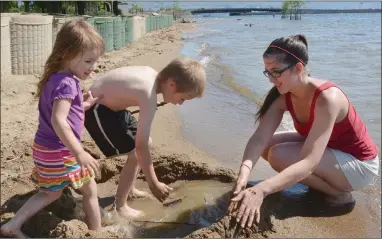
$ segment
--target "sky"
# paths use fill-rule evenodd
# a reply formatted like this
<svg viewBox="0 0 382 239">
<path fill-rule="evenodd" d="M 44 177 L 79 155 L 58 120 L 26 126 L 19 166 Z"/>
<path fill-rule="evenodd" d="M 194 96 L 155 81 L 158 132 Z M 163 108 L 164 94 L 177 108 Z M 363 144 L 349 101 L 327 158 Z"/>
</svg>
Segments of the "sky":
<svg viewBox="0 0 382 239">
<path fill-rule="evenodd" d="M 177 1 L 182 9 L 209 8 L 249 7 L 281 7 L 283 1 L 269 1 L 265 2 L 257 1 L 207 1 L 185 1 L 179 0 Z M 306 4 L 303 8 L 324 9 L 356 9 L 361 8 L 365 9 L 370 8 L 381 8 L 381 1 L 355 2 L 356 1 L 348 2 L 341 1 L 331 2 L 333 1 L 328 2 L 308 1 L 306 0 Z M 156 10 L 162 7 L 171 7 L 174 1 L 159 1 L 147 0 L 127 1 L 121 0 L 124 2 L 133 3 L 137 3 L 145 9 L 149 9 Z"/>
</svg>

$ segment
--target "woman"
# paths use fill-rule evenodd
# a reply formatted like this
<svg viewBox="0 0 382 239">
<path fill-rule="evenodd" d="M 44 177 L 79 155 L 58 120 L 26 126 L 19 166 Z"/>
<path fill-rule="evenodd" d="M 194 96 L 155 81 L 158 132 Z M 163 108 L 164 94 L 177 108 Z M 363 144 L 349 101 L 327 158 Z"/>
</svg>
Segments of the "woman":
<svg viewBox="0 0 382 239">
<path fill-rule="evenodd" d="M 378 175 L 379 165 L 378 150 L 376 145 L 371 138 L 366 127 L 342 90 L 332 82 L 313 78 L 308 73 L 306 67 L 308 60 L 307 39 L 302 35 L 278 38 L 270 44 L 263 55 L 265 67 L 264 74 L 274 85 L 266 97 L 263 104 L 257 114 L 257 119 L 261 122 L 247 144 L 236 185 L 233 191 L 235 197 L 231 200 L 235 202 L 242 201 L 237 214 L 237 220 L 243 227 L 252 225 L 254 218 L 259 222 L 260 216 L 260 208 L 264 198 L 268 195 L 284 189 L 296 183 L 300 182 L 312 188 L 323 192 L 328 195 L 327 201 L 330 205 L 337 206 L 354 202 L 351 191 L 358 190 L 371 183 L 374 176 Z M 245 189 L 250 172 L 260 156 L 267 160 L 274 170 L 280 172 L 276 175 L 250 188 Z M 275 133 L 283 117 L 284 111 L 289 111 L 293 119 L 294 125 L 297 132 L 281 132 Z"/>
</svg>

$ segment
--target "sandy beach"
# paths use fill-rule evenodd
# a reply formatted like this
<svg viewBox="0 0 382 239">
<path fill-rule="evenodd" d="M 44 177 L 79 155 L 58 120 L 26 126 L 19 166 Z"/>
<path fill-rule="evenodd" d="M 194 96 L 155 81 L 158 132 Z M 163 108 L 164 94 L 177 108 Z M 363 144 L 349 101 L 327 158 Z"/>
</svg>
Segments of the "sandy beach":
<svg viewBox="0 0 382 239">
<path fill-rule="evenodd" d="M 81 219 L 80 197 L 67 189 L 61 198 L 33 217 L 24 225 L 23 230 L 28 236 L 35 237 L 189 237 L 198 238 L 231 237 L 371 237 L 381 233 L 374 228 L 381 228 L 373 221 L 360 220 L 358 215 L 362 215 L 363 206 L 338 210 L 326 208 L 323 204 L 323 195 L 308 190 L 300 185 L 296 185 L 293 189 L 269 196 L 264 203 L 260 225 L 244 230 L 239 230 L 231 216 L 225 214 L 229 199 L 229 194 L 225 193 L 214 199 L 217 203 L 207 207 L 198 208 L 197 212 L 203 216 L 216 213 L 211 220 L 213 224 L 207 228 L 187 222 L 171 228 L 162 224 L 156 227 L 153 223 L 116 223 L 111 220 L 105 223 L 105 228 L 100 232 L 88 231 Z M 9 220 L 28 198 L 34 193 L 36 188 L 29 179 L 33 165 L 31 148 L 38 121 L 37 101 L 34 97 L 38 80 L 37 76 L 28 75 L 26 76 L 12 76 L 2 79 L 1 86 L 1 207 L 0 217 L 2 224 Z M 152 152 L 154 164 L 159 180 L 175 187 L 181 187 L 182 183 L 197 180 L 215 181 L 227 186 L 225 192 L 231 187 L 236 177 L 236 169 L 221 168 L 217 160 L 185 140 L 182 135 L 182 120 L 176 106 L 166 105 L 159 108 L 154 120 L 151 135 L 154 147 Z M 129 65 L 147 65 L 159 70 L 179 54 L 184 40 L 182 34 L 196 29 L 191 23 L 177 23 L 168 28 L 149 33 L 138 41 L 117 51 L 106 54 L 100 61 L 97 69 L 88 80 L 83 82 L 83 88 L 87 89 L 93 80 L 106 71 L 117 67 Z M 100 205 L 107 210 L 111 206 L 118 181 L 119 173 L 125 163 L 126 157 L 118 157 L 106 160 L 85 130 L 82 144 L 96 158 L 101 159 L 101 168 L 97 180 L 99 189 Z M 142 174 L 137 183 L 137 187 L 148 189 Z M 143 228 L 147 229 L 145 233 L 136 233 Z"/>
<path fill-rule="evenodd" d="M 1 112 L 2 116 L 1 131 L 1 225 L 9 220 L 21 206 L 32 194 L 36 188 L 29 178 L 33 165 L 31 148 L 38 121 L 37 101 L 34 97 L 39 76 L 29 75 L 22 76 L 12 76 L 2 79 L 1 96 Z M 183 139 L 181 132 L 182 123 L 175 105 L 166 105 L 159 108 L 154 120 L 151 136 L 154 144 L 153 157 L 155 163 L 155 158 L 165 164 L 155 170 L 162 181 L 169 183 L 179 180 L 195 177 L 194 172 L 197 167 L 201 167 L 200 179 L 216 179 L 232 182 L 234 178 L 234 171 L 225 169 L 214 171 L 215 160 Z M 159 71 L 174 58 L 180 55 L 179 51 L 182 44 L 182 34 L 187 31 L 191 31 L 195 28 L 190 23 L 177 23 L 169 28 L 156 31 L 147 34 L 138 41 L 127 46 L 120 50 L 105 54 L 99 62 L 98 67 L 88 80 L 81 82 L 83 89 L 87 89 L 96 77 L 106 71 L 117 67 L 131 65 L 148 65 Z M 57 211 L 65 210 L 56 205 L 65 205 L 64 208 L 73 208 L 73 200 L 68 200 L 68 196 L 63 196 L 60 200 L 38 214 L 28 221 L 23 228 L 26 234 L 32 237 L 65 236 L 73 237 L 83 236 L 87 233 L 85 224 L 71 220 L 76 216 L 63 215 Z M 98 178 L 100 199 L 109 193 L 114 194 L 119 173 L 126 159 L 125 157 L 102 161 Z M 96 157 L 102 160 L 104 157 L 85 130 L 83 137 L 83 142 L 86 148 Z M 161 167 L 166 169 L 172 167 L 167 165 L 174 160 L 184 165 L 179 166 L 186 171 L 172 170 L 178 174 L 172 177 L 167 173 L 161 172 Z M 136 184 L 147 188 L 142 175 Z M 86 237 L 101 236 L 101 234 L 90 234 Z M 62 225 L 58 225 L 63 219 L 69 220 Z M 72 228 L 64 233 L 60 228 Z M 50 219 L 51 210 L 56 211 Z M 48 229 L 37 230 L 43 226 Z M 102 236 L 113 236 L 110 233 Z M 49 225 L 45 225 L 46 221 L 50 221 Z M 206 161 L 212 166 L 206 166 Z M 188 174 L 187 169 L 192 169 Z M 121 238 L 125 234 L 119 234 Z M 139 120 L 139 115 L 135 115 Z"/>
</svg>

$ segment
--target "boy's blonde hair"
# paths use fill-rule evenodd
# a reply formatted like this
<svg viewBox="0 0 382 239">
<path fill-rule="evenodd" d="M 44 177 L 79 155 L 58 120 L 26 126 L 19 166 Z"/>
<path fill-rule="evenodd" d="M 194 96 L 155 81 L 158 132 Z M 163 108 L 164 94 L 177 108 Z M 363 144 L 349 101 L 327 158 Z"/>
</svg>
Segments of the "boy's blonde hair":
<svg viewBox="0 0 382 239">
<path fill-rule="evenodd" d="M 42 76 L 38 84 L 38 87 L 36 97 L 40 97 L 43 87 L 48 80 L 51 75 L 59 71 L 64 67 L 64 63 L 68 62 L 72 60 L 80 54 L 83 54 L 86 50 L 91 49 L 97 50 L 101 56 L 104 52 L 105 44 L 103 39 L 93 26 L 89 24 L 86 20 L 80 19 L 73 19 L 73 20 L 66 22 L 61 28 L 57 35 L 55 43 L 52 51 L 46 62 Z"/>
<path fill-rule="evenodd" d="M 176 84 L 177 92 L 183 93 L 187 93 L 192 94 L 193 97 L 200 97 L 203 95 L 206 81 L 206 74 L 203 66 L 197 61 L 187 57 L 180 57 L 173 60 L 163 69 L 159 73 L 159 79 L 164 80 L 173 79 Z"/>
</svg>

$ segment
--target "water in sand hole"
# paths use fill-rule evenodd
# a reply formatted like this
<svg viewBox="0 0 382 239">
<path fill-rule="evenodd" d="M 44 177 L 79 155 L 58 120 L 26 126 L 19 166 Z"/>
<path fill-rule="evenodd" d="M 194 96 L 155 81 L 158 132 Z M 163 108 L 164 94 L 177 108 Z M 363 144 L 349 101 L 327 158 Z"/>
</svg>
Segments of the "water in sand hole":
<svg viewBox="0 0 382 239">
<path fill-rule="evenodd" d="M 201 227 L 206 227 L 215 222 L 224 215 L 226 211 L 229 193 L 233 187 L 233 183 L 224 183 L 212 180 L 201 181 L 179 181 L 169 185 L 175 189 L 170 194 L 169 198 L 164 203 L 178 199 L 182 200 L 169 206 L 165 206 L 156 199 L 135 199 L 129 202 L 130 206 L 135 209 L 144 211 L 145 216 L 132 222 L 126 223 L 126 228 L 129 227 L 130 235 L 136 237 L 182 237 Z M 124 223 L 119 222 L 119 227 L 124 227 Z"/>
</svg>

